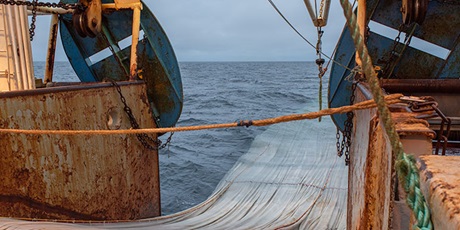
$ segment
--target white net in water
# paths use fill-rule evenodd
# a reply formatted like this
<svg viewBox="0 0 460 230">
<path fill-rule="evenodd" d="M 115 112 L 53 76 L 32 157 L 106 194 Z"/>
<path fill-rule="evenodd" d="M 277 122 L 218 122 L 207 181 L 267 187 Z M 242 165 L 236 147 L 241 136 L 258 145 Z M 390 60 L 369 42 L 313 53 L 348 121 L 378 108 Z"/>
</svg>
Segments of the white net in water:
<svg viewBox="0 0 460 230">
<path fill-rule="evenodd" d="M 23 229 L 41 227 L 49 229 L 74 229 L 78 228 L 91 229 L 122 229 L 126 228 L 139 229 L 276 229 L 280 228 L 297 229 L 346 229 L 347 169 L 342 159 L 336 156 L 335 143 L 335 129 L 330 122 L 302 121 L 295 121 L 271 126 L 254 140 L 247 154 L 243 155 L 229 172 L 222 180 L 212 195 L 204 202 L 192 208 L 172 215 L 130 222 L 83 225 L 73 225 L 53 223 L 35 223 L 6 219 L 0 220 L 0 226 L 7 227 L 16 227 Z"/>
</svg>

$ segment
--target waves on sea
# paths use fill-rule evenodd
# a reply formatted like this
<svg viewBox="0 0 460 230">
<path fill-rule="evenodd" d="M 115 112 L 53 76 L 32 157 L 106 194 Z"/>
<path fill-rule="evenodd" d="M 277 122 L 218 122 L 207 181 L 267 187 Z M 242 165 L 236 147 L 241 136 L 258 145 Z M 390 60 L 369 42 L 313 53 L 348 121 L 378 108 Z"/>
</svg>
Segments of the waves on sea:
<svg viewBox="0 0 460 230">
<path fill-rule="evenodd" d="M 180 66 L 184 92 L 184 102 L 182 115 L 177 125 L 183 126 L 230 122 L 238 120 L 254 120 L 302 112 L 318 111 L 318 69 L 314 62 L 181 62 Z M 160 179 L 162 207 L 162 215 L 171 214 L 191 207 L 205 200 L 212 192 L 221 179 L 233 165 L 239 157 L 248 150 L 254 137 L 264 131 L 264 127 L 242 127 L 226 129 L 175 133 L 169 148 L 160 151 Z M 57 62 L 55 69 L 55 81 L 79 81 L 68 62 Z M 38 62 L 35 69 L 36 77 L 43 76 L 44 63 Z M 314 125 L 311 130 L 312 138 L 316 139 L 315 130 L 321 127 Z M 324 97 L 327 91 L 327 79 L 323 80 Z M 165 140 L 170 134 L 165 134 L 160 139 Z M 324 103 L 326 107 L 326 98 L 323 98 Z"/>
</svg>

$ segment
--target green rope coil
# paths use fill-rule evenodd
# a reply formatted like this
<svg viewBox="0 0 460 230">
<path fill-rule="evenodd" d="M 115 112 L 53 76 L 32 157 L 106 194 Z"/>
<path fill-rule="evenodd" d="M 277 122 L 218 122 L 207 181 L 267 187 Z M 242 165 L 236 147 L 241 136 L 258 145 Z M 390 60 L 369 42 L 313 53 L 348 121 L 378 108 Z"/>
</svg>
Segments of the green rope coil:
<svg viewBox="0 0 460 230">
<path fill-rule="evenodd" d="M 381 89 L 375 72 L 373 66 L 371 58 L 369 54 L 363 38 L 360 34 L 355 14 L 353 14 L 351 4 L 346 0 L 340 0 L 344 13 L 347 19 L 347 23 L 356 48 L 359 56 L 362 62 L 362 68 L 377 105 L 377 109 L 391 143 L 392 149 L 397 156 L 396 167 L 400 180 L 408 195 L 406 201 L 417 219 L 417 224 L 412 228 L 417 229 L 433 229 L 429 209 L 427 204 L 420 190 L 420 181 L 418 169 L 413 156 L 409 156 L 404 153 L 402 144 L 391 117 L 391 113 L 385 103 L 383 93 Z"/>
<path fill-rule="evenodd" d="M 420 180 L 418 168 L 416 166 L 416 161 L 413 155 L 408 155 L 403 153 L 401 158 L 396 161 L 396 168 L 398 172 L 398 176 L 402 184 L 407 196 L 406 201 L 408 205 L 413 211 L 417 220 L 416 226 L 413 227 L 416 229 L 422 229 L 424 230 L 433 229 L 431 221 L 429 209 L 421 192 L 420 187 Z"/>
</svg>

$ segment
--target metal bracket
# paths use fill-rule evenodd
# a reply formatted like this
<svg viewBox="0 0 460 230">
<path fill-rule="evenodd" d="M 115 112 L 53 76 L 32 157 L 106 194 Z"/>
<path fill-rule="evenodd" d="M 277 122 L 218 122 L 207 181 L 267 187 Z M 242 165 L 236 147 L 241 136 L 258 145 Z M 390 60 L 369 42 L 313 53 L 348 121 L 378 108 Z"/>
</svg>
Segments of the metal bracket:
<svg viewBox="0 0 460 230">
<path fill-rule="evenodd" d="M 446 151 L 451 128 L 451 119 L 444 114 L 438 107 L 438 103 L 434 99 L 430 97 L 403 97 L 400 99 L 409 102 L 409 108 L 414 112 L 421 112 L 434 111 L 437 116 L 441 118 L 440 128 L 437 133 L 437 139 L 436 146 L 434 154 L 439 155 L 439 151 L 442 141 L 442 155 L 445 155 Z"/>
</svg>

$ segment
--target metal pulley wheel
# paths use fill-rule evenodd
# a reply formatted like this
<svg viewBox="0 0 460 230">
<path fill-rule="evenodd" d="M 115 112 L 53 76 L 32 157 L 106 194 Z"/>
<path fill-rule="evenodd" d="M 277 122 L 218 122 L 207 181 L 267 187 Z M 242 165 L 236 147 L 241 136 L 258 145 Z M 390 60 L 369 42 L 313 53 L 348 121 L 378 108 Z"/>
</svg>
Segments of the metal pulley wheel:
<svg viewBox="0 0 460 230">
<path fill-rule="evenodd" d="M 400 10 L 402 14 L 403 23 L 407 25 L 411 24 L 413 21 L 413 16 L 414 12 L 413 1 L 415 0 L 402 0 L 402 5 Z"/>
<path fill-rule="evenodd" d="M 430 0 L 416 0 L 415 7 L 415 22 L 419 24 L 420 25 L 424 22 L 426 15 L 428 7 L 428 1 Z"/>
<path fill-rule="evenodd" d="M 102 5 L 101 0 L 80 0 L 79 3 L 85 7 L 85 11 L 81 12 L 75 12 L 72 17 L 73 24 L 78 34 L 82 37 L 89 37 L 94 38 L 101 31 L 102 19 Z"/>
<path fill-rule="evenodd" d="M 83 37 L 87 37 L 88 36 L 88 32 L 86 30 L 85 21 L 84 23 L 85 18 L 83 15 L 83 13 L 74 13 L 72 16 L 73 27 L 74 27 L 77 32 L 79 36 Z"/>
<path fill-rule="evenodd" d="M 428 1 L 430 0 L 402 0 L 402 5 L 400 10 L 402 14 L 403 23 L 406 25 L 409 25 L 415 22 L 421 25 L 424 21 L 426 16 L 428 5 Z"/>
</svg>

